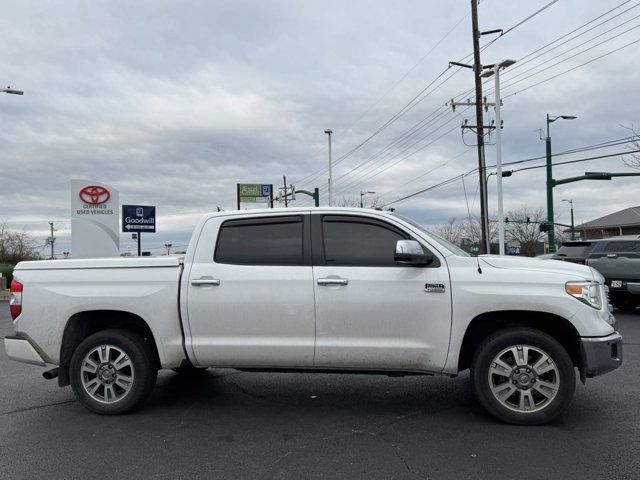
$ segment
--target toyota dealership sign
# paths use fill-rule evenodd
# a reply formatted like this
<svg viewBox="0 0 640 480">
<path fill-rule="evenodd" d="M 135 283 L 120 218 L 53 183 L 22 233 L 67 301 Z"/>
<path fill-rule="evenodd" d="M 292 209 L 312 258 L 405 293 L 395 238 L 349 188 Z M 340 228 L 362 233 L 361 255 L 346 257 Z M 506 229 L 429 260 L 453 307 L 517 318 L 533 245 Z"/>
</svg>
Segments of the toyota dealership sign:
<svg viewBox="0 0 640 480">
<path fill-rule="evenodd" d="M 72 254 L 73 258 L 85 258 L 114 257 L 119 256 L 119 197 L 116 189 L 108 185 L 93 181 L 73 179 L 71 183 Z"/>
</svg>

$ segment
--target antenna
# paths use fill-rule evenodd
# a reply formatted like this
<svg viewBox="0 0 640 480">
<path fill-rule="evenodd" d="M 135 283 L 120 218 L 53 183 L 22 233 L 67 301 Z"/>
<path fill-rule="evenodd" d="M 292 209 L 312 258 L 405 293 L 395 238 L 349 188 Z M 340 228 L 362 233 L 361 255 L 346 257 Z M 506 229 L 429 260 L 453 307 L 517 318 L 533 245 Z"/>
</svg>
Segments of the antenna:
<svg viewBox="0 0 640 480">
<path fill-rule="evenodd" d="M 463 191 L 465 196 L 465 200 L 467 209 L 468 216 L 470 228 L 472 228 L 472 221 L 468 200 L 465 183 L 464 180 L 464 174 L 462 174 L 461 177 L 463 187 Z M 482 274 L 482 270 L 480 266 L 478 258 L 476 254 L 477 269 L 479 274 Z"/>
</svg>

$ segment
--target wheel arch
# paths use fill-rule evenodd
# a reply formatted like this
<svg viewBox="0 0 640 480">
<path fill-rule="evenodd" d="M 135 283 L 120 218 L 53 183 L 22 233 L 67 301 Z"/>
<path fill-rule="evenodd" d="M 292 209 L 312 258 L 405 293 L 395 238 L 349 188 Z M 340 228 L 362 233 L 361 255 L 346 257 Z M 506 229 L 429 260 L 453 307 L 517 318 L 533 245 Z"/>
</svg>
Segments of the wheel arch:
<svg viewBox="0 0 640 480">
<path fill-rule="evenodd" d="M 501 329 L 512 327 L 530 327 L 541 331 L 551 336 L 565 348 L 575 366 L 582 370 L 582 359 L 580 347 L 580 336 L 571 322 L 561 316 L 545 312 L 512 310 L 508 311 L 502 311 L 486 312 L 475 317 L 470 323 L 467 328 L 462 342 L 458 364 L 458 371 L 462 371 L 470 367 L 471 361 L 475 351 L 488 336 Z"/>
<path fill-rule="evenodd" d="M 91 310 L 77 313 L 70 317 L 65 326 L 60 353 L 59 371 L 58 382 L 60 386 L 69 386 L 69 367 L 73 353 L 80 343 L 89 336 L 100 331 L 117 328 L 132 331 L 141 336 L 149 345 L 153 353 L 156 364 L 160 369 L 160 362 L 157 345 L 153 334 L 148 324 L 142 317 L 130 312 L 118 310 Z"/>
</svg>

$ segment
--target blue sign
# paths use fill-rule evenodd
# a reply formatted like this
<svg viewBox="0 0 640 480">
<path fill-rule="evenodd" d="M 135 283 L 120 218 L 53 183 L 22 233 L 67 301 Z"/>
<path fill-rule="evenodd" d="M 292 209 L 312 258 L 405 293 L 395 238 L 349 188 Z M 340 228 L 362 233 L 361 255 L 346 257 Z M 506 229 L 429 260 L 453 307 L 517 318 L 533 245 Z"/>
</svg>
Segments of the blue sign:
<svg viewBox="0 0 640 480">
<path fill-rule="evenodd" d="M 156 206 L 122 205 L 122 232 L 139 232 L 156 233 Z"/>
<path fill-rule="evenodd" d="M 263 184 L 261 187 L 262 196 L 265 197 L 269 197 L 271 194 L 271 185 L 267 185 Z"/>
</svg>

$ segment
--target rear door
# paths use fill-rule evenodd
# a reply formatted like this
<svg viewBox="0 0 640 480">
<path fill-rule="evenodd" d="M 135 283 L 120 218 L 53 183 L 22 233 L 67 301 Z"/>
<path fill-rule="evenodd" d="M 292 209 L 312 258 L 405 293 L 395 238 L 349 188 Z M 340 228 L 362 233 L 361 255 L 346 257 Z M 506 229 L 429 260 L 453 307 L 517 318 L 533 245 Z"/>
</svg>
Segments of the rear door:
<svg viewBox="0 0 640 480">
<path fill-rule="evenodd" d="M 394 261 L 395 245 L 398 240 L 412 239 L 411 235 L 398 226 L 372 217 L 354 215 L 312 214 L 316 317 L 316 366 L 323 368 L 388 369 L 440 371 L 444 364 L 448 348 L 451 323 L 451 295 L 448 271 L 443 257 L 433 250 L 436 260 L 428 267 L 402 266 Z"/>
<path fill-rule="evenodd" d="M 314 295 L 309 245 L 309 215 L 281 215 L 235 218 L 213 217 L 206 223 L 197 245 L 194 261 L 188 274 L 187 292 L 188 298 L 188 337 L 194 355 L 200 365 L 276 367 L 307 367 L 313 365 L 315 332 Z"/>
</svg>

